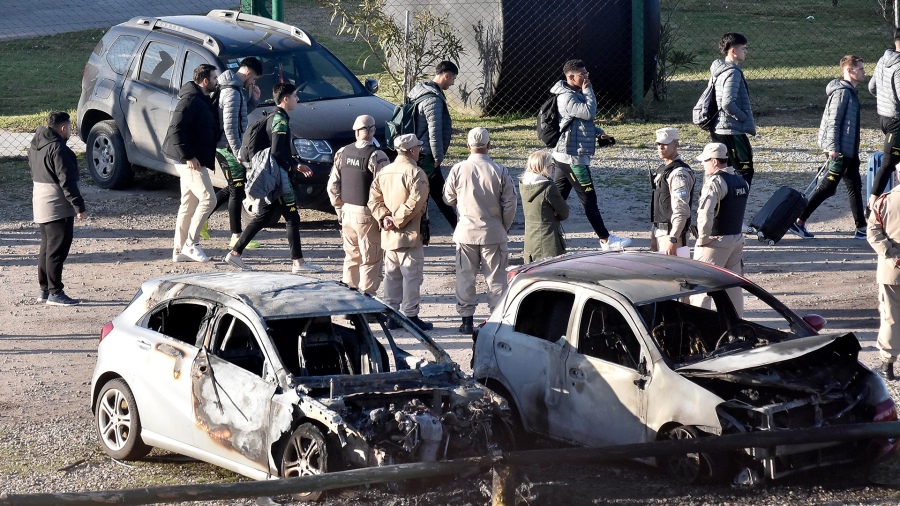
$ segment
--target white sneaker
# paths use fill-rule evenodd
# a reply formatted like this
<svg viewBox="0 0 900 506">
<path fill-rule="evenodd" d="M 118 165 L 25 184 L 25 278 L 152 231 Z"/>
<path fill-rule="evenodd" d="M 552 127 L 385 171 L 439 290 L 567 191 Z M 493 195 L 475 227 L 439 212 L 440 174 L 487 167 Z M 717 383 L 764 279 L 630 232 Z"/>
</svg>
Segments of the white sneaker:
<svg viewBox="0 0 900 506">
<path fill-rule="evenodd" d="M 242 256 L 234 255 L 230 252 L 225 256 L 224 261 L 228 264 L 243 271 L 250 271 L 253 269 L 244 263 L 241 257 Z"/>
<path fill-rule="evenodd" d="M 181 251 L 181 255 L 186 256 L 190 260 L 197 262 L 208 262 L 209 258 L 202 248 L 198 243 L 189 247 L 185 246 Z"/>
<path fill-rule="evenodd" d="M 190 258 L 185 255 L 181 253 L 175 252 L 173 252 L 172 261 L 177 263 L 180 262 L 187 262 L 191 260 Z"/>
<path fill-rule="evenodd" d="M 305 260 L 302 264 L 298 265 L 292 265 L 291 273 L 293 274 L 310 273 L 323 271 L 323 267 L 311 263 Z"/>
<path fill-rule="evenodd" d="M 628 238 L 624 238 L 611 234 L 605 243 L 601 241 L 601 251 L 614 251 L 623 250 L 631 244 L 632 239 Z"/>
</svg>

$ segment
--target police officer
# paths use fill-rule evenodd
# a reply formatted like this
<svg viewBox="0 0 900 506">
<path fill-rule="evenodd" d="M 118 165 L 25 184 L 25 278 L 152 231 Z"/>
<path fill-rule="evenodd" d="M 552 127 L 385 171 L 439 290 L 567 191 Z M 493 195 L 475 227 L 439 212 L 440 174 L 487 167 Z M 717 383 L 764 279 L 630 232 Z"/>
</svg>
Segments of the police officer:
<svg viewBox="0 0 900 506">
<path fill-rule="evenodd" d="M 711 143 L 706 145 L 697 160 L 702 162 L 706 178 L 701 192 L 698 210 L 698 236 L 695 244 L 694 259 L 725 268 L 739 275 L 743 275 L 742 251 L 744 244 L 742 225 L 749 189 L 748 183 L 729 166 L 726 145 L 719 143 Z M 732 288 L 727 290 L 738 316 L 743 317 L 743 296 L 740 288 Z M 708 296 L 691 296 L 691 304 L 711 309 L 712 301 Z"/>
<path fill-rule="evenodd" d="M 691 208 L 693 204 L 693 190 L 695 179 L 693 171 L 682 159 L 678 151 L 679 145 L 679 134 L 675 128 L 668 127 L 656 130 L 656 142 L 657 154 L 664 161 L 651 176 L 652 199 L 651 204 L 651 250 L 675 256 L 678 247 L 687 246 L 687 233 L 691 224 Z"/>
<path fill-rule="evenodd" d="M 375 121 L 371 115 L 360 115 L 356 119 L 352 127 L 357 141 L 340 149 L 336 154 L 327 186 L 329 198 L 337 213 L 338 219 L 342 226 L 343 248 L 345 252 L 342 281 L 350 287 L 375 296 L 382 279 L 382 256 L 380 230 L 367 205 L 372 182 L 376 172 L 389 163 L 388 156 L 374 145 Z"/>
</svg>

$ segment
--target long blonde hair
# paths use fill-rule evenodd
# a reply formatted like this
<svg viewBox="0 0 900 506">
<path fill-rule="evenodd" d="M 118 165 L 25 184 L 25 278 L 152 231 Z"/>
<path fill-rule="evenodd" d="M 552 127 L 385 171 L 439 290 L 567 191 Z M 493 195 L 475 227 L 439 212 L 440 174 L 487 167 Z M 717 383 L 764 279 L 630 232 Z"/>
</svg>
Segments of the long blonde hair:
<svg viewBox="0 0 900 506">
<path fill-rule="evenodd" d="M 526 163 L 525 171 L 537 174 L 547 177 L 551 177 L 552 171 L 552 153 L 548 150 L 539 150 L 530 155 Z"/>
</svg>

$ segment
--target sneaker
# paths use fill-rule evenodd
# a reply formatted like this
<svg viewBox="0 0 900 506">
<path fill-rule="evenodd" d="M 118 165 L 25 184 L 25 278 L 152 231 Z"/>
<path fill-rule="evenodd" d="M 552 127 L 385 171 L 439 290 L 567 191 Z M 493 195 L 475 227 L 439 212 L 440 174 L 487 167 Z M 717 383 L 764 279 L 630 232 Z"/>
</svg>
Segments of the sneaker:
<svg viewBox="0 0 900 506">
<path fill-rule="evenodd" d="M 755 228 L 748 224 L 744 225 L 742 225 L 742 233 L 744 234 L 748 234 L 752 235 L 756 234 L 757 230 Z"/>
<path fill-rule="evenodd" d="M 608 237 L 606 242 L 601 241 L 601 251 L 613 251 L 624 250 L 624 248 L 630 245 L 632 241 L 630 238 L 623 238 L 612 234 L 608 236 Z"/>
<path fill-rule="evenodd" d="M 854 239 L 863 240 L 867 240 L 867 236 L 866 229 L 864 228 L 859 228 L 855 230 Z"/>
<path fill-rule="evenodd" d="M 173 252 L 172 260 L 177 263 L 180 262 L 188 262 L 192 260 L 187 256 L 179 252 Z"/>
<path fill-rule="evenodd" d="M 47 290 L 43 290 L 43 289 L 39 291 L 39 293 L 37 299 L 38 302 L 43 302 L 47 300 L 49 296 L 49 291 Z"/>
<path fill-rule="evenodd" d="M 180 254 L 186 256 L 189 260 L 197 262 L 208 262 L 209 258 L 199 244 L 196 244 L 189 247 L 185 246 L 182 250 Z"/>
<path fill-rule="evenodd" d="M 73 299 L 69 297 L 62 290 L 55 294 L 49 294 L 45 304 L 51 305 L 62 306 L 71 306 L 78 305 L 81 301 Z"/>
<path fill-rule="evenodd" d="M 323 271 L 323 267 L 311 263 L 305 260 L 302 264 L 298 265 L 292 265 L 291 270 L 292 274 L 311 273 Z"/>
<path fill-rule="evenodd" d="M 427 331 L 433 329 L 433 324 L 422 320 L 418 316 L 408 317 L 419 329 L 423 331 Z"/>
<path fill-rule="evenodd" d="M 256 249 L 260 248 L 261 244 L 254 240 L 250 240 L 244 249 Z M 228 248 L 233 250 L 237 243 L 238 239 L 233 237 L 228 244 Z"/>
<path fill-rule="evenodd" d="M 811 239 L 815 236 L 807 230 L 805 226 L 795 222 L 789 227 L 788 231 L 793 234 L 803 239 Z"/>
<path fill-rule="evenodd" d="M 199 233 L 202 239 L 206 240 L 210 240 L 210 237 L 208 229 L 208 220 L 203 223 L 203 224 Z"/>
<path fill-rule="evenodd" d="M 251 267 L 247 266 L 239 255 L 234 255 L 230 252 L 225 256 L 224 261 L 228 264 L 243 271 L 251 271 L 252 269 Z"/>
</svg>

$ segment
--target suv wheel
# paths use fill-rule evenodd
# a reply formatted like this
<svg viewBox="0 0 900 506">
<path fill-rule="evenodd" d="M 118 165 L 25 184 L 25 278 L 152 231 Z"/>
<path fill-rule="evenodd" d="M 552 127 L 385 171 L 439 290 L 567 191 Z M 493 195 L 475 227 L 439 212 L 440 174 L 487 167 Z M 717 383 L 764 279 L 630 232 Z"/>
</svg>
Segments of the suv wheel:
<svg viewBox="0 0 900 506">
<path fill-rule="evenodd" d="M 114 121 L 108 120 L 97 123 L 91 130 L 86 141 L 86 154 L 88 170 L 93 180 L 99 188 L 108 189 L 120 189 L 129 185 L 132 181 L 133 173 L 125 151 L 124 139 Z"/>
</svg>

